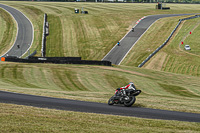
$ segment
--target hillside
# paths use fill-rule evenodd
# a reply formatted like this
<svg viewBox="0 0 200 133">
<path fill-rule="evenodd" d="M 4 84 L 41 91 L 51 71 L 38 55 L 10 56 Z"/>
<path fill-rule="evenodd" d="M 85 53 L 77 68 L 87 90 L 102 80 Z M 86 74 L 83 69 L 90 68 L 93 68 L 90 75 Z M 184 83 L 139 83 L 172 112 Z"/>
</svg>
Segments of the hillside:
<svg viewBox="0 0 200 133">
<path fill-rule="evenodd" d="M 44 13 L 47 13 L 50 27 L 50 34 L 47 39 L 47 56 L 80 56 L 84 59 L 101 60 L 118 41 L 134 26 L 136 21 L 144 16 L 156 14 L 188 13 L 196 13 L 199 9 L 199 5 L 183 5 L 169 4 L 171 10 L 160 11 L 155 9 L 155 4 L 132 4 L 102 3 L 69 3 L 49 2 L 51 3 L 41 2 L 7 2 L 5 3 L 16 8 L 23 12 L 33 23 L 35 32 L 34 37 L 34 44 L 31 51 L 37 50 L 39 56 L 40 54 L 42 33 L 43 17 Z M 74 8 L 82 9 L 82 7 L 90 14 L 74 14 Z"/>
<path fill-rule="evenodd" d="M 193 112 L 200 112 L 199 99 L 200 95 L 199 86 L 200 88 L 199 78 L 195 77 L 155 71 L 146 70 L 132 67 L 112 67 L 76 65 L 36 64 L 5 63 L 1 63 L 0 68 L 1 73 L 0 78 L 1 90 L 23 93 L 39 95 L 73 99 L 100 102 L 106 103 L 108 98 L 112 96 L 116 88 L 123 86 L 127 83 L 133 81 L 136 85 L 137 88 L 142 90 L 142 94 L 139 96 L 135 106 L 142 107 L 146 107 L 180 111 Z"/>
<path fill-rule="evenodd" d="M 199 63 L 198 52 L 192 50 L 189 54 L 182 51 L 183 47 L 179 45 L 180 41 L 187 35 L 188 31 L 196 26 L 191 36 L 185 37 L 185 43 L 190 43 L 192 47 L 197 46 L 195 49 L 198 51 L 198 45 L 194 45 L 199 40 L 194 36 L 199 35 L 198 25 L 199 19 L 192 20 L 183 23 L 171 42 L 143 68 L 137 68 L 137 63 L 142 62 L 146 55 L 163 42 L 168 36 L 176 24 L 179 17 L 161 19 L 156 22 L 134 47 L 122 64 L 123 65 L 109 67 L 101 66 L 54 64 L 26 64 L 18 63 L 0 62 L 0 90 L 37 95 L 80 100 L 104 103 L 114 94 L 116 88 L 126 85 L 129 82 L 133 81 L 138 89 L 142 89 L 142 93 L 138 96 L 136 102 L 132 107 L 142 107 L 167 110 L 200 113 L 200 104 L 199 106 L 200 90 Z M 50 34 L 47 40 L 47 56 L 80 56 L 84 59 L 101 60 L 104 56 L 134 25 L 137 20 L 143 16 L 157 14 L 184 13 L 195 13 L 199 11 L 199 5 L 190 5 L 168 4 L 171 8 L 171 10 L 160 11 L 155 9 L 155 4 L 144 4 L 86 3 L 32 2 L 0 2 L 17 8 L 30 18 L 34 26 L 34 42 L 31 51 L 37 50 L 40 57 L 43 17 L 44 13 L 48 13 L 48 19 L 50 26 Z M 134 131 L 145 132 L 199 132 L 199 123 L 193 123 L 173 121 L 155 120 L 126 117 L 93 114 L 54 110 L 7 104 L 0 103 L 0 110 L 1 114 L 0 127 L 2 132 L 35 132 L 39 131 L 50 132 L 105 132 L 109 130 L 111 132 L 130 132 Z M 89 14 L 74 14 L 74 8 L 83 8 L 89 12 Z M 3 29 L 6 21 L 0 17 L 0 29 L 6 31 L 15 31 Z M 9 35 L 0 34 L 0 40 Z M 141 52 L 137 53 L 134 50 Z"/>
<path fill-rule="evenodd" d="M 176 110 L 180 111 L 199 112 L 199 106 L 195 104 L 198 100 L 188 109 L 188 102 L 199 98 L 199 71 L 198 58 L 191 57 L 198 62 L 190 61 L 190 65 L 194 65 L 193 69 L 195 73 L 192 71 L 187 71 L 187 67 L 182 70 L 179 74 L 195 75 L 196 77 L 161 72 L 161 70 L 178 73 L 175 69 L 167 68 L 167 66 L 172 67 L 176 67 L 168 63 L 173 63 L 169 58 L 173 57 L 177 58 L 175 62 L 183 60 L 187 60 L 187 56 L 180 57 L 175 53 L 177 46 L 173 49 L 173 42 L 168 45 L 164 50 L 154 57 L 153 61 L 150 61 L 151 66 L 156 66 L 160 56 L 164 58 L 162 67 L 150 67 L 149 63 L 145 67 L 149 69 L 155 69 L 160 71 L 145 70 L 133 67 L 145 57 L 140 58 L 142 54 L 146 51 L 150 52 L 158 46 L 171 32 L 180 17 L 174 17 L 161 19 L 156 22 L 152 26 L 136 45 L 126 58 L 122 66 L 107 67 L 68 65 L 17 64 L 15 63 L 1 63 L 1 88 L 4 90 L 14 91 L 26 93 L 68 98 L 101 102 L 107 102 L 107 100 L 113 93 L 115 89 L 131 81 L 135 82 L 138 88 L 143 90 L 138 106 Z M 198 5 L 181 5 L 182 8 L 174 8 L 178 5 L 171 4 L 172 10 L 164 11 L 153 9 L 154 4 L 119 4 L 121 6 L 117 8 L 117 4 L 89 3 L 58 3 L 24 2 L 6 2 L 7 4 L 19 9 L 33 21 L 35 33 L 32 50 L 39 49 L 41 36 L 42 22 L 43 13 L 47 13 L 50 26 L 50 34 L 47 40 L 47 56 L 80 56 L 86 59 L 101 59 L 108 50 L 113 46 L 115 42 L 123 36 L 138 18 L 149 14 L 170 13 L 190 13 L 197 12 Z M 197 30 L 199 19 L 194 19 L 183 23 L 177 36 L 183 36 L 182 30 L 188 30 L 196 25 Z M 182 108 L 176 108 L 176 103 L 171 106 L 162 107 L 162 100 L 166 101 L 172 98 L 175 101 L 180 99 L 187 99 L 181 102 Z M 80 8 L 83 7 L 90 12 L 87 14 L 74 14 L 74 7 Z M 152 99 L 153 104 L 148 104 L 148 99 Z M 139 58 L 136 60 L 135 54 L 139 55 Z M 164 100 L 159 98 L 165 96 Z M 189 65 L 186 61 L 183 62 L 187 65 Z M 133 50 L 141 51 L 137 53 Z M 78 95 L 76 91 L 81 91 Z M 158 36 L 157 38 L 150 36 Z M 194 29 L 194 35 L 196 35 Z"/>
<path fill-rule="evenodd" d="M 85 100 L 91 99 L 98 102 L 106 102 L 116 88 L 122 86 L 131 81 L 134 81 L 138 87 L 143 90 L 143 99 L 138 106 L 169 109 L 175 110 L 198 112 L 198 106 L 194 105 L 194 110 L 186 107 L 188 100 L 186 100 L 185 107 L 177 109 L 173 109 L 174 103 L 170 108 L 162 107 L 161 101 L 157 101 L 158 97 L 168 95 L 164 101 L 168 101 L 172 97 L 187 97 L 191 100 L 199 97 L 198 85 L 199 67 L 198 58 L 193 55 L 181 57 L 174 53 L 177 50 L 182 48 L 173 47 L 173 41 L 157 55 L 154 58 L 150 63 L 145 66 L 147 68 L 197 76 L 196 77 L 166 73 L 165 72 L 140 69 L 133 67 L 145 57 L 144 55 L 141 59 L 142 52 L 147 55 L 146 51 L 150 52 L 158 46 L 171 32 L 180 17 L 174 17 L 161 19 L 156 22 L 152 26 L 136 45 L 127 57 L 122 65 L 109 68 L 101 68 L 90 66 L 53 65 L 29 64 L 2 63 L 1 68 L 1 76 L 2 84 L 1 88 L 5 90 L 11 90 L 28 93 L 40 94 L 42 90 L 46 90 L 48 95 L 51 96 L 51 90 L 61 92 L 60 97 L 67 95 L 62 93 L 69 93 L 69 98 Z M 96 4 L 92 3 L 69 3 L 15 2 L 5 2 L 9 5 L 21 10 L 24 14 L 28 16 L 33 23 L 35 32 L 34 41 L 32 50 L 40 49 L 43 14 L 47 13 L 50 26 L 50 34 L 47 40 L 47 56 L 80 56 L 84 59 L 101 59 L 112 47 L 134 24 L 136 20 L 146 15 L 164 13 L 192 13 L 197 12 L 199 5 L 179 5 L 183 8 L 176 8 L 178 5 L 169 3 L 171 10 L 161 11 L 154 9 L 155 4 L 119 4 L 120 8 L 116 3 L 108 4 L 100 3 Z M 199 19 L 184 22 L 173 40 L 179 42 L 181 41 L 176 39 L 180 35 L 182 39 L 184 36 L 181 30 L 190 30 L 194 25 L 198 28 Z M 89 14 L 74 14 L 74 8 L 82 8 L 89 11 Z M 146 96 L 155 99 L 153 104 L 146 104 Z M 160 60 L 159 56 L 163 57 L 162 61 L 164 65 L 159 65 L 162 67 L 155 67 Z M 74 91 L 81 91 L 81 95 L 75 96 Z M 96 93 L 101 94 L 100 99 L 96 98 Z M 186 67 L 179 72 L 179 66 Z M 198 35 L 198 31 L 194 29 L 194 35 Z M 85 98 L 89 90 L 90 98 Z M 178 61 L 185 63 L 182 65 L 175 65 L 180 63 Z M 192 65 L 191 71 L 186 69 Z M 142 74 L 137 75 L 140 70 Z M 141 51 L 136 53 L 134 50 Z M 185 56 L 189 54 L 184 52 Z M 187 58 L 193 58 L 188 61 Z M 128 74 L 125 72 L 129 69 Z M 140 55 L 136 57 L 134 54 Z M 152 77 L 152 73 L 156 74 Z M 171 61 L 171 57 L 174 62 Z M 172 62 L 174 65 L 170 65 Z M 28 90 L 23 88 L 29 88 Z M 192 60 L 197 60 L 196 62 Z"/>
<path fill-rule="evenodd" d="M 170 72 L 183 74 L 196 76 L 200 76 L 200 64 L 199 55 L 200 49 L 199 38 L 200 18 L 195 19 L 183 21 L 175 34 L 165 47 L 156 54 L 151 60 L 146 63 L 144 67 L 148 69 L 152 69 L 165 71 Z M 178 17 L 168 20 L 168 18 L 167 18 L 159 20 L 155 23 L 152 26 L 134 47 L 130 52 L 130 53 L 122 63 L 122 65 L 135 66 L 137 67 L 144 60 L 163 43 L 170 34 L 172 30 L 177 26 L 179 18 L 185 18 L 183 17 Z M 185 44 L 189 44 L 191 48 L 192 47 L 190 51 L 188 51 L 184 50 L 184 45 L 187 45 Z M 155 35 L 157 39 L 150 37 Z M 183 46 L 182 44 L 181 46 L 181 42 L 185 42 Z M 137 52 L 135 51 L 140 51 L 141 52 Z M 191 36 L 190 32 L 192 32 Z"/>
</svg>

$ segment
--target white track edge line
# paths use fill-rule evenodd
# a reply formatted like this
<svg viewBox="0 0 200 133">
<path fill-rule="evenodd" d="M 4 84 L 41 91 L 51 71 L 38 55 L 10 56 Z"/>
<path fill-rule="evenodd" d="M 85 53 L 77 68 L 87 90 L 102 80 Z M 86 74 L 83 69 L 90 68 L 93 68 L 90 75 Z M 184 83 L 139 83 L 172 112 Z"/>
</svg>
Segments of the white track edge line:
<svg viewBox="0 0 200 133">
<path fill-rule="evenodd" d="M 33 43 L 34 37 L 34 27 L 32 23 L 29 18 L 25 15 L 23 14 L 25 13 L 23 13 L 19 10 L 13 7 L 7 5 L 1 4 L 3 5 L 14 9 L 18 11 L 24 15 L 24 18 L 25 16 L 30 23 L 31 23 L 32 27 L 32 40 L 30 45 L 26 52 L 22 55 L 20 56 L 21 58 L 24 54 L 28 53 L 27 52 L 31 47 Z M 17 35 L 15 39 L 15 41 L 12 47 L 6 52 L 4 52 L 6 53 L 2 55 L 5 55 L 7 53 L 13 48 L 18 36 L 18 32 L 19 28 L 18 30 L 18 24 L 16 20 L 12 14 L 8 11 L 3 8 L 1 8 L 10 14 L 13 18 L 17 24 Z M 27 45 L 28 45 L 28 44 L 27 43 Z M 2 56 L 1 55 L 1 57 L 2 57 Z"/>
<path fill-rule="evenodd" d="M 16 20 L 12 14 L 8 11 L 5 9 L 1 7 L 0 8 L 1 8 L 11 15 L 11 16 L 14 20 L 17 25 L 17 31 L 16 35 L 15 40 L 11 48 L 6 52 L 0 56 L 1 57 L 10 51 L 14 46 L 14 45 L 16 42 L 18 35 L 18 30 L 19 30 L 17 21 Z M 2 4 L 2 5 L 7 6 L 7 5 Z"/>
<path fill-rule="evenodd" d="M 154 23 L 160 19 L 162 19 L 160 18 L 156 20 L 146 29 L 146 30 L 137 40 L 132 46 L 122 59 L 119 63 L 120 64 L 116 64 L 118 65 L 122 64 L 121 63 L 131 50 L 140 39 L 148 30 Z"/>
<path fill-rule="evenodd" d="M 111 51 L 117 46 L 115 45 L 104 57 L 101 61 L 103 61 L 106 57 L 107 55 L 111 53 Z M 128 34 L 130 33 L 132 29 L 130 30 L 129 30 L 119 42 L 124 39 L 127 35 Z M 135 25 L 134 26 L 133 28 L 134 28 L 140 23 L 138 23 Z M 141 18 L 143 18 L 143 19 L 147 17 L 145 16 Z"/>
</svg>

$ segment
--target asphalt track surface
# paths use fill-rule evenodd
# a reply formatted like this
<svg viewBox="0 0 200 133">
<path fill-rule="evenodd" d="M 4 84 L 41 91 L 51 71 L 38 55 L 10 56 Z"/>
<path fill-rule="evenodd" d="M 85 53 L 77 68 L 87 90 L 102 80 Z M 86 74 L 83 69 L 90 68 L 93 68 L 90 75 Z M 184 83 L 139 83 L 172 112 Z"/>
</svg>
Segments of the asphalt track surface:
<svg viewBox="0 0 200 133">
<path fill-rule="evenodd" d="M 137 107 L 111 106 L 107 104 L 101 103 L 90 102 L 80 101 L 75 100 L 63 99 L 48 97 L 39 96 L 23 94 L 15 93 L 10 92 L 0 91 L 0 102 L 3 103 L 9 103 L 21 105 L 31 106 L 43 108 L 57 109 L 62 110 L 74 111 L 78 112 L 95 113 L 102 114 L 117 115 L 135 117 L 147 118 L 152 119 L 173 120 L 183 121 L 192 122 L 200 122 L 200 114 L 189 113 L 172 111 L 154 109 Z"/>
<path fill-rule="evenodd" d="M 5 57 L 8 56 L 15 56 L 20 57 L 27 52 L 31 45 L 32 45 L 33 39 L 33 26 L 31 22 L 29 20 L 24 14 L 17 10 L 11 7 L 4 5 L 0 4 L 1 9 L 2 8 L 11 14 L 17 23 L 18 27 L 17 36 L 15 42 L 11 48 L 3 55 L 1 55 Z M 18 44 L 19 46 L 19 47 L 17 46 Z"/>
<path fill-rule="evenodd" d="M 134 28 L 134 32 L 133 33 L 131 29 L 120 41 L 120 46 L 116 45 L 112 48 L 108 54 L 101 60 L 105 61 L 109 61 L 116 65 L 120 65 L 120 64 L 129 52 L 131 49 L 142 36 L 155 21 L 161 18 L 170 17 L 180 16 L 189 15 L 193 15 L 191 14 L 164 14 L 162 15 L 154 15 L 148 16 L 141 20 Z M 178 19 L 177 22 L 178 24 Z"/>
</svg>

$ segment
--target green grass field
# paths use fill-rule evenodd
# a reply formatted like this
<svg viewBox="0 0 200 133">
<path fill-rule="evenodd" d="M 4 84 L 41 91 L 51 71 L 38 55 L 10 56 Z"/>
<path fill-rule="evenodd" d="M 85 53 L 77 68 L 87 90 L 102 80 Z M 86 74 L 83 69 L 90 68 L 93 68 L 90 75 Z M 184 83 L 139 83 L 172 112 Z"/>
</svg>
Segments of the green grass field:
<svg viewBox="0 0 200 133">
<path fill-rule="evenodd" d="M 142 94 L 138 96 L 138 100 L 134 106 L 161 109 L 200 113 L 200 108 L 199 103 L 200 93 L 199 89 L 200 85 L 199 81 L 199 77 L 194 77 L 185 75 L 181 75 L 156 71 L 145 70 L 137 68 L 131 67 L 118 67 L 88 66 L 71 65 L 37 64 L 4 63 L 1 63 L 0 68 L 0 78 L 1 90 L 38 95 L 72 99 L 105 103 L 107 103 L 107 100 L 113 95 L 116 88 L 123 86 L 128 82 L 134 81 L 137 88 L 142 90 Z"/>
<path fill-rule="evenodd" d="M 159 20 L 151 26 L 151 28 L 143 35 L 139 41 L 130 52 L 123 62 L 122 61 L 122 65 L 139 67 L 137 66 L 142 63 L 145 59 L 159 47 L 162 43 L 166 41 L 166 40 L 169 36 L 178 23 L 178 20 L 181 18 L 185 18 L 183 17 L 171 17 L 169 18 L 164 18 Z M 136 52 L 139 51 L 141 52 Z"/>
<path fill-rule="evenodd" d="M 23 2 L 6 2 L 7 4 L 15 7 L 20 10 L 29 17 L 33 24 L 35 33 L 34 36 L 34 42 L 30 52 L 37 50 L 37 56 L 41 56 L 40 51 L 41 45 L 43 18 L 44 13 L 48 13 L 48 19 L 50 26 L 50 34 L 47 38 L 47 56 L 80 56 L 84 59 L 101 60 L 109 51 L 134 25 L 137 20 L 142 17 L 148 15 L 156 14 L 189 13 L 198 13 L 199 5 L 197 4 L 192 5 L 186 4 L 182 5 L 176 4 L 168 4 L 171 8 L 171 10 L 160 11 L 155 9 L 155 4 L 126 4 L 106 3 L 108 4 L 100 3 L 96 4 L 92 3 L 61 3 Z M 178 35 L 170 42 L 170 46 L 165 48 L 160 52 L 150 61 L 145 66 L 146 68 L 192 75 L 199 76 L 200 72 L 198 56 L 190 55 L 178 48 L 181 41 L 191 29 L 197 26 L 192 35 L 185 40 L 185 43 L 190 43 L 189 40 L 193 40 L 191 53 L 195 54 L 199 54 L 198 39 L 199 32 L 198 27 L 199 19 L 185 21 L 181 26 L 183 30 L 179 29 L 180 31 Z M 122 65 L 129 66 L 137 66 L 150 54 L 163 43 L 177 24 L 179 19 L 185 17 L 174 17 L 170 18 L 165 18 L 157 21 L 140 40 L 134 47 L 122 63 Z M 74 8 L 80 8 L 82 7 L 90 13 L 86 15 L 74 13 Z M 174 66 L 170 64 L 174 62 Z M 139 50 L 141 52 L 134 52 Z M 182 56 L 175 56 L 180 55 Z"/>
<path fill-rule="evenodd" d="M 47 56 L 80 56 L 85 59 L 101 60 L 118 41 L 134 26 L 137 20 L 144 16 L 155 14 L 161 14 L 184 13 L 196 13 L 199 9 L 199 5 L 185 5 L 169 4 L 171 10 L 160 11 L 155 9 L 155 4 L 132 4 L 100 3 L 96 4 L 96 3 L 63 3 L 55 2 L 57 3 L 35 2 L 7 2 L 5 3 L 18 9 L 28 16 L 32 22 L 34 26 L 35 32 L 34 44 L 31 51 L 37 49 L 38 53 L 38 57 L 40 54 L 42 33 L 43 17 L 44 13 L 47 13 L 50 26 L 50 34 L 47 39 Z M 74 13 L 74 8 L 78 8 L 81 9 L 82 7 L 90 13 L 86 15 Z"/>
<path fill-rule="evenodd" d="M 200 62 L 199 58 L 200 58 L 199 54 L 200 50 L 199 37 L 200 19 L 196 17 L 196 19 L 184 21 L 179 28 L 176 33 L 167 45 L 154 56 L 150 61 L 146 63 L 144 67 L 149 69 L 153 69 L 165 71 L 170 72 L 183 74 L 196 76 L 200 76 Z M 157 34 L 161 32 L 167 31 L 166 30 L 162 31 L 164 28 L 168 24 L 170 25 L 170 21 L 162 22 L 161 21 L 163 20 L 160 20 L 152 26 L 152 28 L 148 31 L 147 32 L 137 44 L 124 61 L 123 65 L 133 66 L 137 66 L 138 65 L 145 59 L 157 48 L 163 43 L 159 42 L 164 42 L 178 22 L 177 23 L 178 18 L 174 19 L 176 20 L 171 20 L 171 24 L 173 24 L 168 34 L 164 33 L 165 37 L 161 37 L 164 35 L 162 34 Z M 189 44 L 192 48 L 192 51 L 185 51 L 184 49 L 184 45 Z M 154 39 L 148 36 L 153 35 L 154 35 L 158 37 L 160 39 Z M 136 59 L 133 61 L 129 60 L 134 57 Z M 149 45 L 150 40 L 154 44 L 150 45 Z M 138 51 L 139 50 L 143 51 L 140 53 L 134 51 Z M 185 44 L 181 45 L 182 40 Z M 190 35 L 190 31 L 192 31 L 192 34 Z"/>
<path fill-rule="evenodd" d="M 199 89 L 200 87 L 199 78 L 191 76 L 168 73 L 164 72 L 141 69 L 133 67 L 106 67 L 102 66 L 68 65 L 42 64 L 1 63 L 0 64 L 0 90 L 45 96 L 71 99 L 96 102 L 107 103 L 107 100 L 113 95 L 116 88 L 125 84 L 130 81 L 134 81 L 137 88 L 142 90 L 142 92 L 137 98 L 136 102 L 132 107 L 143 107 L 187 112 L 200 113 L 200 107 L 199 103 L 200 93 Z M 133 132 L 131 131 L 150 132 L 199 132 L 199 123 L 193 123 L 173 121 L 155 120 L 143 119 L 128 117 L 113 116 L 105 115 L 81 113 L 45 109 L 5 104 L 1 104 L 0 108 L 1 116 L 0 125 L 2 133 L 3 131 L 11 132 L 35 132 L 39 131 L 64 132 L 68 131 L 73 132 L 104 132 L 109 129 L 112 132 Z M 120 126 L 116 129 L 116 125 Z"/>
<path fill-rule="evenodd" d="M 0 62 L 0 90 L 37 95 L 97 102 L 106 103 L 109 98 L 113 95 L 116 88 L 123 86 L 132 80 L 135 83 L 137 88 L 142 90 L 142 94 L 138 96 L 134 107 L 143 107 L 187 112 L 200 113 L 200 89 L 200 79 L 199 74 L 200 70 L 199 65 L 197 37 L 199 33 L 199 19 L 184 22 L 178 30 L 172 41 L 141 69 L 136 67 L 150 53 L 165 41 L 181 17 L 176 17 L 172 18 L 165 18 L 157 21 L 143 36 L 123 62 L 121 66 L 106 67 L 102 66 L 74 65 L 38 64 L 27 64 Z M 33 2 L 1 2 L 2 3 L 15 7 L 24 13 L 32 22 L 34 26 L 34 42 L 30 51 L 38 50 L 37 56 L 41 56 L 40 54 L 42 33 L 43 17 L 44 13 L 48 13 L 48 19 L 50 26 L 50 33 L 47 39 L 47 56 L 80 56 L 84 59 L 101 60 L 107 53 L 135 24 L 138 19 L 144 16 L 156 14 L 187 13 L 198 13 L 200 5 L 176 4 L 167 4 L 172 10 L 159 11 L 155 9 L 155 4 L 135 4 L 97 3 Z M 35 132 L 39 131 L 48 132 L 65 132 L 70 130 L 70 132 L 104 132 L 109 129 L 112 132 L 119 132 L 123 131 L 128 132 L 136 131 L 143 132 L 199 132 L 199 123 L 192 123 L 172 121 L 154 120 L 115 116 L 81 113 L 53 110 L 6 104 L 0 104 L 1 116 L 0 122 L 1 132 Z M 184 42 L 191 44 L 192 50 L 187 53 L 183 50 L 183 46 L 178 47 L 183 37 L 186 37 Z M 89 12 L 89 14 L 74 14 L 74 8 L 80 8 L 82 7 Z M 8 22 L 0 16 L 0 27 L 2 31 L 15 31 L 2 28 Z M 0 34 L 0 40 L 8 35 L 4 34 Z M 192 34 L 188 37 L 187 34 L 193 28 Z M 136 53 L 134 50 L 144 52 L 141 54 Z M 119 126 L 119 131 L 115 128 Z M 13 39 L 16 37 L 8 37 Z M 118 124 L 122 121 L 123 124 Z M 128 128 L 123 127 L 128 126 Z"/>
<path fill-rule="evenodd" d="M 198 123 L 183 122 L 175 121 L 153 120 L 149 119 L 145 119 L 130 117 L 117 116 L 97 114 L 86 113 L 82 113 L 66 111 L 62 111 L 51 109 L 52 110 L 24 106 L 5 104 L 0 103 L 0 118 L 1 116 L 0 122 L 0 126 L 1 132 L 53 132 L 66 133 L 64 132 L 72 133 L 76 132 L 83 133 L 87 132 L 92 133 L 104 133 L 109 131 L 111 133 L 116 133 L 127 132 L 125 133 L 139 132 L 143 133 L 150 132 L 154 133 L 157 132 L 177 132 L 186 133 L 190 132 L 194 133 L 198 133 L 200 129 L 200 124 Z"/>
</svg>

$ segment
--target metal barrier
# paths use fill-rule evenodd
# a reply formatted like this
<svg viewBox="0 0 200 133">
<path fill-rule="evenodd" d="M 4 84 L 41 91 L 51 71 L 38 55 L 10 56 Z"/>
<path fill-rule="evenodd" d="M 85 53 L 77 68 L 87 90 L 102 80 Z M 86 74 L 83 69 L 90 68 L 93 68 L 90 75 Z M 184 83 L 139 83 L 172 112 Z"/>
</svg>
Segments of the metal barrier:
<svg viewBox="0 0 200 133">
<path fill-rule="evenodd" d="M 182 21 L 196 18 L 200 17 L 200 15 L 196 15 L 194 16 L 182 19 L 179 19 L 179 22 L 175 28 L 171 33 L 170 35 L 164 43 L 159 47 L 151 54 L 139 65 L 137 66 L 140 67 L 141 67 L 148 61 L 160 50 L 164 47 L 171 38 L 174 33 L 181 23 Z"/>
<path fill-rule="evenodd" d="M 45 57 L 46 55 L 46 37 L 49 33 L 49 28 L 48 30 L 49 25 L 47 21 L 47 14 L 44 14 L 44 18 L 43 29 L 42 40 L 42 44 L 41 53 L 42 57 Z"/>
<path fill-rule="evenodd" d="M 105 61 L 89 60 L 81 60 L 81 57 L 29 57 L 28 59 L 24 59 L 15 57 L 11 57 L 11 56 L 9 57 L 5 57 L 5 60 L 4 61 L 12 62 L 29 63 L 46 63 L 63 64 L 78 64 L 93 65 L 97 65 L 112 66 L 111 62 L 109 61 Z"/>
</svg>

